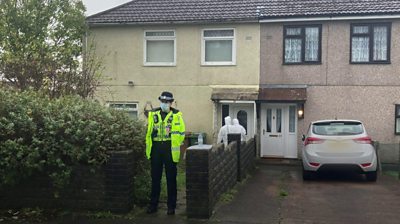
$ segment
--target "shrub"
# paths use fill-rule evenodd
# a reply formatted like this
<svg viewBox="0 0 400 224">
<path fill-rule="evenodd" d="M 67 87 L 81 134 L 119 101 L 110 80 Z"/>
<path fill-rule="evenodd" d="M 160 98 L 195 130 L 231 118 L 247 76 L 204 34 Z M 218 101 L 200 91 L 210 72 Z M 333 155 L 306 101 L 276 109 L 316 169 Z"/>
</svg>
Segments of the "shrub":
<svg viewBox="0 0 400 224">
<path fill-rule="evenodd" d="M 93 171 L 107 161 L 108 156 L 107 152 L 115 150 L 133 150 L 135 157 L 135 171 L 139 176 L 147 171 L 148 163 L 145 159 L 144 152 L 145 147 L 144 143 L 145 127 L 142 121 L 129 118 L 124 112 L 106 108 L 98 103 L 85 100 L 75 96 L 69 96 L 56 99 L 51 99 L 40 93 L 31 91 L 20 92 L 0 88 L 0 185 L 14 185 L 38 172 L 49 176 L 55 189 L 60 189 L 68 183 L 73 168 L 78 164 L 84 164 L 93 167 Z M 142 182 L 148 182 L 149 177 L 140 177 Z M 144 197 L 142 194 L 137 197 Z M 144 191 L 142 188 L 137 190 Z"/>
</svg>

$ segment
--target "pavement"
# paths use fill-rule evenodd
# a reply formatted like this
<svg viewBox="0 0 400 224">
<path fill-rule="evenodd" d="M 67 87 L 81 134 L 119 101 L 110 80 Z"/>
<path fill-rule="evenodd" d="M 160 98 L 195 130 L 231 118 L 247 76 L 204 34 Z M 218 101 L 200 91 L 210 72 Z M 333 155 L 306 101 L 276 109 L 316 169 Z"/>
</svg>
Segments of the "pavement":
<svg viewBox="0 0 400 224">
<path fill-rule="evenodd" d="M 210 220 L 192 220 L 186 218 L 184 203 L 178 205 L 177 214 L 173 216 L 166 216 L 166 206 L 162 205 L 157 214 L 149 215 L 142 213 L 130 220 L 126 219 L 90 219 L 80 218 L 72 220 L 58 220 L 50 223 L 64 224 L 62 223 L 93 224 L 204 224 L 259 224 L 264 223 L 295 224 L 299 223 L 334 224 L 358 223 L 369 224 L 382 223 L 389 224 L 400 223 L 400 181 L 392 177 L 379 175 L 377 183 L 366 182 L 362 175 L 347 173 L 333 173 L 321 175 L 318 179 L 306 182 L 302 180 L 301 171 L 301 166 L 295 164 L 283 165 L 259 162 L 257 170 L 245 182 L 238 185 L 236 194 L 232 201 L 218 204 Z"/>
</svg>

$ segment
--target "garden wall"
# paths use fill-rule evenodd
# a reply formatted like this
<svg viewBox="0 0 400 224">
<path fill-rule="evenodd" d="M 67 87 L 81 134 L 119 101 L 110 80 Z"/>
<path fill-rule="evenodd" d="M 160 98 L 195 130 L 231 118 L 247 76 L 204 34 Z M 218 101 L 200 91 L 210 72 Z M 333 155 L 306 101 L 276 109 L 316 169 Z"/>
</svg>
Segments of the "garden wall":
<svg viewBox="0 0 400 224">
<path fill-rule="evenodd" d="M 110 157 L 106 164 L 92 173 L 90 167 L 82 165 L 74 168 L 71 181 L 68 185 L 57 193 L 50 183 L 50 179 L 46 176 L 36 175 L 21 183 L 16 186 L 8 187 L 3 187 L 0 191 L 0 208 L 4 209 L 34 207 L 49 208 L 60 208 L 74 210 L 105 210 L 120 213 L 129 211 L 133 208 L 134 188 L 134 159 L 132 151 L 118 151 L 110 153 Z"/>
<path fill-rule="evenodd" d="M 187 149 L 186 164 L 186 170 L 187 212 L 188 218 L 209 218 L 212 214 L 215 205 L 222 194 L 227 192 L 235 186 L 238 180 L 240 180 L 254 167 L 255 149 L 255 142 L 254 138 L 246 142 L 241 142 L 239 146 L 236 141 L 231 142 L 225 149 L 224 144 L 212 145 L 193 146 Z"/>
</svg>

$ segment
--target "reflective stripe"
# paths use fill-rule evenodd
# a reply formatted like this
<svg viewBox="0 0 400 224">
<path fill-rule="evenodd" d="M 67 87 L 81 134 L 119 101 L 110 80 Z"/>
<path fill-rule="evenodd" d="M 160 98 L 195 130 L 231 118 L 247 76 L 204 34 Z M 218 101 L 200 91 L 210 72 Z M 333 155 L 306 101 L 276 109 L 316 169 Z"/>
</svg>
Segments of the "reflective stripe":
<svg viewBox="0 0 400 224">
<path fill-rule="evenodd" d="M 171 128 L 171 123 L 173 119 L 173 115 L 172 111 L 169 112 L 163 120 L 162 119 L 160 112 L 161 111 L 157 111 L 156 113 L 155 111 L 154 117 L 157 118 L 157 122 L 154 124 L 154 128 L 157 129 L 157 136 L 153 137 L 153 141 L 171 141 L 170 131 L 172 127 Z"/>
<path fill-rule="evenodd" d="M 180 150 L 180 147 L 172 147 L 171 149 L 172 151 L 176 151 Z"/>
<path fill-rule="evenodd" d="M 182 118 L 182 114 L 180 111 L 173 115 L 172 110 L 162 121 L 161 115 L 159 110 L 154 112 L 150 112 L 148 118 L 148 128 L 146 136 L 146 155 L 149 160 L 151 157 L 151 153 L 153 142 L 160 142 L 171 141 L 171 146 L 172 158 L 175 163 L 179 162 L 180 158 L 180 147 L 184 140 L 185 136 L 185 124 Z"/>
<path fill-rule="evenodd" d="M 175 132 L 171 132 L 171 134 L 184 135 L 186 134 L 184 132 L 174 131 Z"/>
<path fill-rule="evenodd" d="M 171 141 L 171 138 L 168 136 L 164 136 L 163 138 L 157 137 L 153 138 L 153 141 Z"/>
</svg>

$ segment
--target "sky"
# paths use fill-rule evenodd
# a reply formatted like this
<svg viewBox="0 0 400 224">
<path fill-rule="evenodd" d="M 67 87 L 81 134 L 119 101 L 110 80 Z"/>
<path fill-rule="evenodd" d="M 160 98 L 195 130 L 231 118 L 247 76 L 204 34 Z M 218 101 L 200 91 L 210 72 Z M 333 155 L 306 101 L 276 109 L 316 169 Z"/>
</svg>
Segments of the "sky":
<svg viewBox="0 0 400 224">
<path fill-rule="evenodd" d="M 131 0 L 82 0 L 87 9 L 86 15 L 88 16 L 114 7 L 130 1 Z"/>
</svg>

